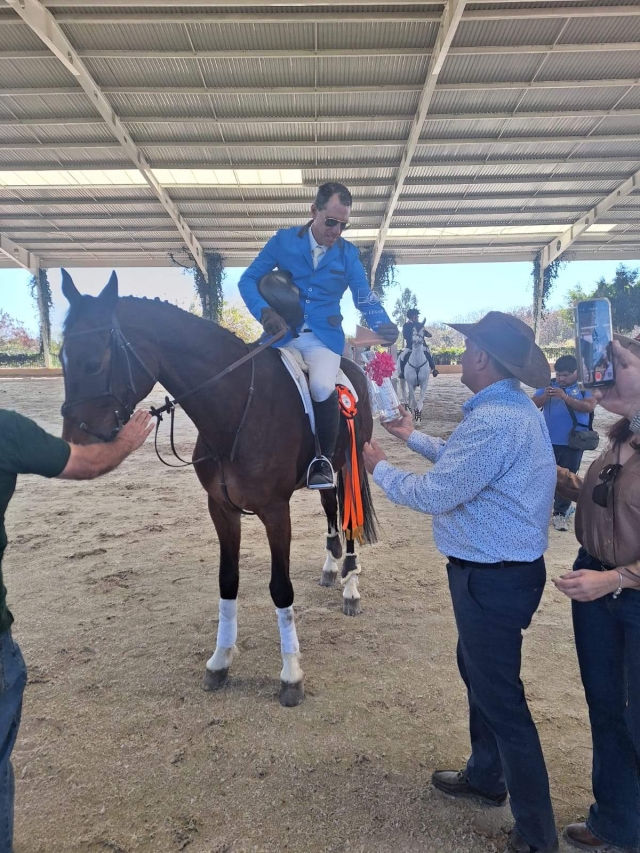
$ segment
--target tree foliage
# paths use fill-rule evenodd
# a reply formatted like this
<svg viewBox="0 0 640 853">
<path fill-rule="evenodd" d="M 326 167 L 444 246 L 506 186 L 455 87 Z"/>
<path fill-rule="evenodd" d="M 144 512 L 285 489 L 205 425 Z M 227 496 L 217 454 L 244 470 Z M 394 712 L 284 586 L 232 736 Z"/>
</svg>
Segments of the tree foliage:
<svg viewBox="0 0 640 853">
<path fill-rule="evenodd" d="M 40 348 L 40 341 L 27 330 L 22 322 L 11 316 L 7 312 L 0 310 L 0 348 L 6 352 L 22 353 L 31 352 L 38 352 Z"/>
<path fill-rule="evenodd" d="M 183 252 L 190 261 L 189 265 L 181 263 L 170 251 L 168 255 L 173 264 L 193 274 L 196 293 L 200 301 L 201 310 L 200 315 L 205 318 L 219 323 L 222 317 L 223 295 L 222 285 L 226 275 L 223 256 L 217 252 L 210 252 L 205 254 L 207 273 L 206 277 L 197 263 L 193 255 L 188 249 L 184 248 Z"/>
<path fill-rule="evenodd" d="M 239 302 L 231 302 L 223 301 L 221 314 L 220 325 L 232 332 L 247 343 L 257 340 L 261 335 L 263 330 L 259 323 L 255 320 L 243 303 Z M 189 304 L 188 310 L 192 313 L 202 317 L 202 307 L 194 301 Z"/>
<path fill-rule="evenodd" d="M 395 304 L 392 316 L 398 326 L 401 327 L 406 319 L 407 312 L 412 309 L 418 309 L 417 295 L 409 288 L 405 288 L 401 293 Z"/>
<path fill-rule="evenodd" d="M 621 333 L 631 333 L 640 323 L 640 270 L 630 268 L 623 264 L 619 264 L 612 280 L 607 282 L 603 276 L 594 287 L 586 289 L 580 284 L 570 290 L 566 298 L 566 305 L 561 312 L 566 321 L 573 325 L 574 319 L 574 306 L 579 300 L 601 297 L 605 297 L 610 300 L 612 308 L 612 316 L 614 329 Z"/>
</svg>

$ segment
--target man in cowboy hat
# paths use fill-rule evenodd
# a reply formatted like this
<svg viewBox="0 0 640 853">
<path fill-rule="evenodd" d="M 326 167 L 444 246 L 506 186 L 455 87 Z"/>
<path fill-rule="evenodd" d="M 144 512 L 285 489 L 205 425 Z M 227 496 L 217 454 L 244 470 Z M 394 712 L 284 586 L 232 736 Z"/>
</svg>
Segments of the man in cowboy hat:
<svg viewBox="0 0 640 853">
<path fill-rule="evenodd" d="M 535 388 L 548 386 L 551 372 L 543 352 L 535 345 L 533 331 L 516 317 L 492 311 L 476 324 L 450 324 L 467 338 L 462 361 L 462 381 L 475 395 L 463 404 L 463 419 L 447 442 L 413 430 L 411 416 L 403 410 L 402 419 L 384 425 L 391 434 L 406 441 L 409 448 L 435 463 L 423 476 L 407 473 L 391 465 L 375 440 L 365 447 L 365 465 L 391 501 L 432 515 L 435 546 L 448 558 L 448 579 L 459 638 L 457 652 L 459 670 L 468 691 L 472 754 L 463 771 L 436 771 L 431 778 L 435 787 L 454 797 L 472 798 L 488 805 L 501 806 L 509 793 L 515 824 L 506 850 L 512 853 L 550 853 L 559 849 L 546 768 L 536 728 L 530 714 L 520 678 L 522 631 L 528 627 L 540 601 L 545 581 L 544 555 L 556 480 L 555 458 L 543 417 L 520 386 L 520 382 Z"/>
</svg>

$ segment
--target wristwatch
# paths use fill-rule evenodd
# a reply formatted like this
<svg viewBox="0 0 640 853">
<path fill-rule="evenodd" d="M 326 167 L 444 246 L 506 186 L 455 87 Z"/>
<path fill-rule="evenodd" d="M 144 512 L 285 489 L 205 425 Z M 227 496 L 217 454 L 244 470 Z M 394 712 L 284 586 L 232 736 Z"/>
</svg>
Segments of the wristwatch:
<svg viewBox="0 0 640 853">
<path fill-rule="evenodd" d="M 630 430 L 635 434 L 640 434 L 640 411 L 638 411 L 633 417 L 630 421 Z"/>
</svg>

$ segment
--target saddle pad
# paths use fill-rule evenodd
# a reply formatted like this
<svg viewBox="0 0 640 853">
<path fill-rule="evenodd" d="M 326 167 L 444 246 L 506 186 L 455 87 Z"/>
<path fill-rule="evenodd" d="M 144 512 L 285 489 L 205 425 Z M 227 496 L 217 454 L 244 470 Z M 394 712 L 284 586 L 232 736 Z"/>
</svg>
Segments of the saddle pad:
<svg viewBox="0 0 640 853">
<path fill-rule="evenodd" d="M 308 368 L 304 361 L 300 352 L 296 348 L 280 347 L 279 351 L 284 365 L 295 383 L 303 403 L 305 411 L 309 419 L 311 430 L 315 436 L 315 421 L 311 396 L 307 379 Z M 352 383 L 344 372 L 340 369 L 337 376 L 336 383 L 341 384 L 350 390 L 357 402 L 358 396 Z"/>
</svg>

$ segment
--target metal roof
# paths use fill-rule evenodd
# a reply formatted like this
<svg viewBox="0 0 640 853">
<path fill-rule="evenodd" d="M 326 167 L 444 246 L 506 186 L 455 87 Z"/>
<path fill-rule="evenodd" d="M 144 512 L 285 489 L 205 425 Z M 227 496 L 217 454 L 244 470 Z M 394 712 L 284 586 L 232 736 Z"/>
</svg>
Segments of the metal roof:
<svg viewBox="0 0 640 853">
<path fill-rule="evenodd" d="M 0 266 L 68 266 L 169 265 L 169 253 L 220 251 L 229 265 L 247 265 L 275 229 L 304 222 L 319 182 L 344 181 L 353 191 L 352 239 L 357 245 L 394 250 L 399 262 L 425 263 L 532 259 L 541 250 L 546 264 L 561 250 L 569 258 L 640 259 L 640 0 L 523 0 L 369 3 L 315 0 L 290 6 L 271 0 L 254 5 L 238 0 L 134 0 L 5 0 L 0 9 Z"/>
</svg>

